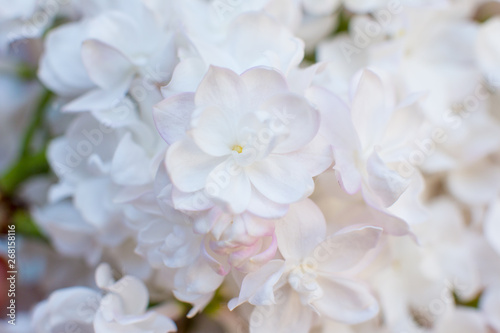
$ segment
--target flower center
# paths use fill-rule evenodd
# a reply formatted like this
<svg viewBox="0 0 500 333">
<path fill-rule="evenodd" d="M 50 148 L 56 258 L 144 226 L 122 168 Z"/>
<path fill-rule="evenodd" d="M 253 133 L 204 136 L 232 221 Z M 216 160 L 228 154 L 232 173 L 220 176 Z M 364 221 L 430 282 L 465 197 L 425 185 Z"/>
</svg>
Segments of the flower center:
<svg viewBox="0 0 500 333">
<path fill-rule="evenodd" d="M 234 145 L 232 148 L 232 150 L 238 152 L 239 154 L 242 153 L 243 147 L 242 147 L 239 145 Z"/>
<path fill-rule="evenodd" d="M 293 269 L 290 273 L 288 277 L 288 281 L 291 287 L 300 294 L 303 304 L 309 304 L 313 301 L 321 298 L 323 294 L 323 290 L 316 280 L 317 276 L 316 272 L 311 268 L 306 265 L 302 264 Z"/>
</svg>

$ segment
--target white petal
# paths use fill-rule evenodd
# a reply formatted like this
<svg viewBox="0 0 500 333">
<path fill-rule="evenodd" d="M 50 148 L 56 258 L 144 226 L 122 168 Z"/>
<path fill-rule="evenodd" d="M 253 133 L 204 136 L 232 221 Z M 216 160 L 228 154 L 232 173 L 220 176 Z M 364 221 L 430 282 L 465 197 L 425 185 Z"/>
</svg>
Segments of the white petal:
<svg viewBox="0 0 500 333">
<path fill-rule="evenodd" d="M 191 265 L 181 269 L 176 273 L 174 282 L 175 286 L 174 293 L 175 297 L 182 301 L 191 303 L 195 306 L 188 316 L 193 316 L 197 312 L 203 309 L 213 296 L 216 289 L 220 286 L 224 279 L 224 276 L 217 274 L 201 255 L 197 260 Z"/>
<path fill-rule="evenodd" d="M 113 273 L 110 265 L 106 263 L 101 263 L 96 269 L 95 274 L 95 278 L 96 284 L 99 288 L 103 289 L 107 288 L 115 283 L 115 281 L 113 277 Z"/>
<path fill-rule="evenodd" d="M 82 45 L 82 60 L 92 81 L 100 87 L 104 89 L 109 89 L 114 87 L 134 73 L 134 68 L 132 62 L 119 51 L 112 47 L 97 40 L 85 40 Z"/>
<path fill-rule="evenodd" d="M 178 210 L 185 211 L 202 211 L 207 210 L 213 207 L 214 203 L 213 201 L 204 190 L 193 192 L 186 193 L 181 191 L 174 187 L 172 191 L 172 203 L 174 208 Z"/>
<path fill-rule="evenodd" d="M 140 315 L 144 313 L 148 305 L 149 299 L 149 295 L 148 290 L 142 281 L 135 277 L 127 275 L 112 285 L 105 288 L 107 290 L 120 298 L 120 303 L 122 307 L 124 315 Z"/>
<path fill-rule="evenodd" d="M 192 226 L 188 225 L 174 225 L 169 233 L 163 239 L 163 245 L 160 249 L 163 259 L 163 263 L 168 267 L 177 268 L 186 266 L 194 261 L 199 253 L 202 240 L 201 236 L 194 234 Z M 167 222 L 163 220 L 162 223 L 164 224 Z"/>
<path fill-rule="evenodd" d="M 434 331 L 437 333 L 467 333 L 471 332 L 478 333 L 486 333 L 491 331 L 487 327 L 485 322 L 481 313 L 475 309 L 462 307 L 458 307 L 451 313 L 447 313 L 444 317 L 436 326 Z"/>
<path fill-rule="evenodd" d="M 257 190 L 253 187 L 251 198 L 247 210 L 255 215 L 259 216 L 259 217 L 272 219 L 281 217 L 285 215 L 287 211 L 289 206 L 285 204 L 281 204 L 275 203 L 270 201 L 265 197 Z"/>
<path fill-rule="evenodd" d="M 72 204 L 66 200 L 52 205 L 48 205 L 40 209 L 33 209 L 33 216 L 36 222 L 50 237 L 54 246 L 60 253 L 64 253 L 69 256 L 80 257 L 85 256 L 88 261 L 94 263 L 99 259 L 102 249 L 95 244 L 95 240 L 92 235 L 96 232 L 95 228 L 84 220 Z"/>
<path fill-rule="evenodd" d="M 356 88 L 352 103 L 352 108 L 351 110 L 353 123 L 360 138 L 361 144 L 363 148 L 371 147 L 375 144 L 380 142 L 386 129 L 388 123 L 393 111 L 387 104 L 385 98 L 385 94 L 381 79 L 374 73 L 365 69 L 362 73 Z"/>
<path fill-rule="evenodd" d="M 275 304 L 274 287 L 283 274 L 285 266 L 283 260 L 277 260 L 271 260 L 257 271 L 247 274 L 243 280 L 238 298 L 233 299 L 229 302 L 228 306 L 231 311 L 238 306 L 247 301 L 255 305 L 266 305 Z"/>
<path fill-rule="evenodd" d="M 239 15 L 231 24 L 228 29 L 228 35 L 227 42 L 228 48 L 227 52 L 232 55 L 241 68 L 245 69 L 260 65 L 276 68 L 286 75 L 290 69 L 295 67 L 302 61 L 304 54 L 304 43 L 293 35 L 290 30 L 268 15 L 264 15 L 257 11 L 255 12 L 249 12 L 244 15 Z"/>
<path fill-rule="evenodd" d="M 336 9 L 340 6 L 341 2 L 340 0 L 326 0 L 322 1 L 310 0 L 304 0 L 303 3 L 304 9 L 309 13 L 313 15 L 317 15 L 321 16 L 330 14 Z"/>
<path fill-rule="evenodd" d="M 194 116 L 191 122 L 192 129 L 191 134 L 198 147 L 208 154 L 215 156 L 224 156 L 232 153 L 232 147 L 238 144 L 237 139 L 236 129 L 237 124 L 234 120 L 234 115 L 224 111 L 220 108 L 211 106 L 212 107 L 205 107 Z"/>
<path fill-rule="evenodd" d="M 224 161 L 224 157 L 215 157 L 208 155 L 199 149 L 191 139 L 186 137 L 186 138 L 173 144 L 167 151 L 166 166 L 173 184 L 182 191 L 187 192 L 192 192 L 204 188 L 209 174 L 220 164 Z"/>
<path fill-rule="evenodd" d="M 315 137 L 319 130 L 320 120 L 319 112 L 310 105 L 307 100 L 298 95 L 289 93 L 285 94 L 281 93 L 273 96 L 260 106 L 260 109 L 268 111 L 272 118 L 270 128 L 273 132 L 280 134 L 284 137 L 272 151 L 276 153 L 287 153 L 295 151 L 301 148 L 310 142 Z"/>
<path fill-rule="evenodd" d="M 211 66 L 203 80 L 196 91 L 195 102 L 198 107 L 207 106 L 217 106 L 219 107 L 229 114 L 233 114 L 236 120 L 242 109 L 243 109 L 248 105 L 247 100 L 247 92 L 244 84 L 239 76 L 230 70 L 219 67 Z"/>
<path fill-rule="evenodd" d="M 70 288 L 60 289 L 52 293 L 48 299 L 48 304 L 47 304 L 49 312 L 50 323 L 54 327 L 63 324 L 67 324 L 71 322 L 78 324 L 77 327 L 83 328 L 85 327 L 79 326 L 83 324 L 92 325 L 95 314 L 99 306 L 101 300 L 101 296 L 99 292 L 86 287 L 72 287 Z"/>
<path fill-rule="evenodd" d="M 497 195 L 500 184 L 500 168 L 496 165 L 485 161 L 481 161 L 466 167 L 456 168 L 449 173 L 447 184 L 449 191 L 460 200 L 470 205 L 480 205 L 488 203 L 493 198 Z"/>
<path fill-rule="evenodd" d="M 496 250 L 499 255 L 500 253 L 500 199 L 496 199 L 490 206 L 484 221 L 484 234 L 486 238 L 489 242 L 492 247 Z"/>
<path fill-rule="evenodd" d="M 353 12 L 358 13 L 366 13 L 371 12 L 377 9 L 382 8 L 387 5 L 387 4 L 386 0 L 345 0 L 345 4 L 346 8 Z"/>
<path fill-rule="evenodd" d="M 194 93 L 182 93 L 170 97 L 155 105 L 153 109 L 153 115 L 157 129 L 160 134 L 167 143 L 171 144 L 183 138 L 186 132 L 189 128 L 191 116 L 195 109 L 194 98 Z"/>
<path fill-rule="evenodd" d="M 500 45 L 497 34 L 500 27 L 500 20 L 496 15 L 481 25 L 477 37 L 476 46 L 476 54 L 478 59 L 478 63 L 482 71 L 486 74 L 493 85 L 497 84 L 500 76 L 500 63 L 499 59 L 500 53 Z"/>
<path fill-rule="evenodd" d="M 500 286 L 491 286 L 486 289 L 483 294 L 480 301 L 480 308 L 483 312 L 492 326 L 497 330 L 500 331 Z"/>
<path fill-rule="evenodd" d="M 133 78 L 133 75 L 129 75 L 112 88 L 103 90 L 104 89 L 94 89 L 77 98 L 69 103 L 63 106 L 62 110 L 68 112 L 72 112 L 100 110 L 113 108 L 124 98 L 127 91 Z"/>
<path fill-rule="evenodd" d="M 110 185 L 110 180 L 103 178 L 94 178 L 78 184 L 74 196 L 73 200 L 75 207 L 82 215 L 87 222 L 100 229 L 107 227 L 105 226 L 113 221 L 110 221 L 113 208 L 112 195 Z M 99 192 L 99 196 L 94 195 Z"/>
<path fill-rule="evenodd" d="M 111 175 L 114 182 L 121 185 L 143 185 L 153 180 L 151 175 L 149 173 L 149 169 L 150 159 L 144 150 L 144 149 L 134 142 L 130 133 L 127 133 L 120 142 L 113 157 L 111 169 Z"/>
<path fill-rule="evenodd" d="M 289 287 L 286 286 L 277 291 L 276 300 L 276 305 L 266 306 L 259 306 L 253 309 L 250 319 L 250 333 L 287 333 L 291 332 L 298 333 L 306 333 L 310 331 L 313 317 L 313 313 L 311 309 L 303 306 L 297 293 Z"/>
<path fill-rule="evenodd" d="M 299 260 L 309 255 L 316 245 L 323 241 L 326 234 L 326 224 L 324 216 L 318 206 L 309 199 L 306 199 L 298 203 L 291 205 L 289 211 L 286 216 L 277 222 L 275 231 L 277 236 L 279 249 L 281 253 L 286 260 Z"/>
<path fill-rule="evenodd" d="M 404 178 L 397 172 L 388 168 L 384 162 L 381 159 L 376 151 L 373 151 L 367 161 L 368 183 L 371 189 L 380 203 L 385 207 L 391 206 L 401 195 L 407 188 L 409 184 L 409 180 Z"/>
<path fill-rule="evenodd" d="M 342 150 L 340 149 L 336 150 L 334 146 L 334 151 L 335 163 L 334 168 L 337 172 L 337 177 L 341 185 L 345 191 L 351 195 L 357 193 L 360 189 L 362 185 L 362 177 L 360 171 L 356 162 L 356 156 L 357 152 L 349 150 Z"/>
<path fill-rule="evenodd" d="M 324 135 L 331 144 L 333 144 L 335 149 L 344 151 L 359 150 L 360 146 L 359 139 L 351 119 L 351 113 L 347 106 L 342 101 L 342 100 L 327 90 L 319 87 L 311 87 L 306 92 L 306 96 L 311 102 L 321 113 L 321 124 L 320 133 Z"/>
<path fill-rule="evenodd" d="M 321 277 L 316 280 L 324 292 L 324 296 L 318 300 L 313 302 L 313 306 L 322 314 L 334 320 L 349 324 L 357 324 L 368 320 L 376 316 L 379 310 L 377 301 L 366 286 L 355 281 L 344 279 L 333 279 Z"/>
<path fill-rule="evenodd" d="M 228 172 L 228 163 L 233 163 L 230 159 L 216 167 L 210 174 L 208 178 L 206 187 L 207 191 L 210 195 L 223 201 L 229 205 L 234 214 L 239 214 L 246 210 L 252 193 L 251 184 L 244 170 L 240 168 L 236 174 Z"/>
<path fill-rule="evenodd" d="M 379 238 L 382 232 L 382 228 L 370 227 L 364 227 L 357 230 L 340 232 L 328 237 L 320 244 L 316 247 L 312 253 L 315 258 L 320 262 L 319 270 L 330 273 L 339 272 L 351 269 L 363 259 L 367 253 L 378 244 Z"/>
<path fill-rule="evenodd" d="M 247 173 L 253 186 L 262 194 L 269 199 L 277 203 L 286 204 L 292 203 L 300 200 L 309 194 L 314 189 L 314 183 L 312 178 L 304 168 L 296 163 L 291 159 L 285 156 L 279 155 L 269 155 L 266 159 L 256 162 L 251 166 L 246 168 Z"/>
<path fill-rule="evenodd" d="M 256 67 L 248 70 L 241 74 L 241 77 L 249 93 L 250 110 L 257 110 L 257 107 L 275 94 L 288 92 L 288 87 L 285 79 L 278 71 L 268 68 L 260 67 Z"/>
<path fill-rule="evenodd" d="M 311 176 L 316 176 L 320 174 L 330 167 L 333 163 L 333 153 L 331 145 L 327 141 L 320 133 L 314 139 L 302 148 L 294 152 L 287 155 L 297 160 L 302 165 L 305 167 Z"/>
<path fill-rule="evenodd" d="M 89 77 L 83 64 L 81 56 L 81 44 L 85 37 L 86 23 L 81 21 L 80 22 L 64 24 L 50 31 L 45 40 L 44 54 L 42 55 L 38 74 L 41 81 L 52 90 L 63 96 L 75 96 L 81 94 L 95 86 Z"/>
<path fill-rule="evenodd" d="M 162 88 L 162 95 L 167 98 L 180 93 L 187 92 L 195 92 L 198 86 L 207 70 L 207 67 L 201 59 L 197 57 L 192 57 L 181 61 L 175 68 L 170 83 L 166 86 Z"/>
</svg>

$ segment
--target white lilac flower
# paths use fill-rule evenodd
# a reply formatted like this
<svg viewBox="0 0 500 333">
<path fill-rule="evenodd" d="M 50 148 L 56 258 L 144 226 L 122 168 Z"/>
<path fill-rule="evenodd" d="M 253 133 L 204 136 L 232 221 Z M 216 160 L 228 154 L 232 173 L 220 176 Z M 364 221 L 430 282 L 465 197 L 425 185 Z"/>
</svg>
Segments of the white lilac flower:
<svg viewBox="0 0 500 333">
<path fill-rule="evenodd" d="M 77 22 L 72 22 L 61 26 L 51 31 L 45 41 L 45 52 L 40 62 L 39 77 L 45 85 L 62 96 L 74 99 L 63 108 L 68 111 L 81 111 L 107 109 L 116 105 L 125 95 L 129 89 L 133 79 L 138 75 L 152 82 L 160 84 L 168 80 L 173 66 L 176 60 L 171 32 L 162 29 L 156 21 L 152 12 L 140 0 L 131 0 L 117 3 Z"/>
<path fill-rule="evenodd" d="M 302 61 L 304 54 L 304 42 L 293 35 L 287 28 L 265 13 L 255 13 L 251 12 L 237 16 L 224 31 L 221 38 L 214 40 L 208 37 L 202 38 L 198 35 L 187 34 L 185 44 L 179 46 L 180 63 L 174 69 L 171 81 L 162 90 L 165 97 L 169 97 L 173 94 L 184 92 L 194 92 L 206 74 L 210 66 L 218 66 L 227 68 L 239 74 L 253 67 L 260 66 L 265 66 L 274 68 L 286 75 Z M 210 24 L 202 27 L 209 30 Z"/>
<path fill-rule="evenodd" d="M 96 265 L 103 256 L 109 256 L 122 265 L 125 272 L 144 277 L 150 275 L 150 267 L 134 253 L 133 227 L 135 219 L 140 219 L 140 213 L 125 202 L 141 195 L 154 179 L 154 171 L 158 164 L 155 160 L 156 149 L 163 150 L 162 145 L 157 145 L 151 138 L 152 128 L 139 121 L 133 110 L 128 110 L 130 121 L 127 126 L 113 128 L 98 122 L 95 118 L 87 114 L 76 118 L 64 136 L 53 140 L 49 148 L 48 157 L 54 171 L 59 177 L 59 183 L 53 185 L 49 191 L 49 201 L 47 205 L 33 209 L 35 220 L 54 241 L 55 246 L 62 253 L 74 257 L 84 257 L 89 264 Z"/>
<path fill-rule="evenodd" d="M 176 325 L 171 319 L 153 309 L 148 310 L 149 295 L 148 290 L 142 281 L 132 276 L 125 276 L 118 281 L 114 280 L 110 266 L 102 263 L 96 270 L 96 284 L 105 294 L 87 287 L 73 287 L 59 290 L 52 293 L 48 299 L 38 304 L 34 310 L 33 319 L 33 328 L 35 333 L 54 333 L 62 331 L 77 331 L 87 333 L 139 332 L 163 333 L 176 331 Z"/>
<path fill-rule="evenodd" d="M 395 152 L 403 145 L 408 135 L 407 127 L 404 133 L 395 129 L 389 132 L 388 127 L 401 119 L 397 111 L 398 107 L 392 98 L 393 94 L 391 89 L 385 87 L 380 77 L 370 70 L 364 70 L 354 79 L 351 95 L 350 108 L 337 97 L 325 89 L 318 87 L 309 88 L 308 96 L 311 100 L 320 110 L 323 118 L 322 125 L 322 132 L 333 146 L 335 161 L 334 169 L 338 172 L 338 178 L 346 192 L 353 194 L 361 190 L 366 202 L 376 208 L 385 208 L 394 204 L 408 187 L 411 182 L 395 170 L 395 166 L 398 156 Z M 405 117 L 400 125 L 403 126 L 412 119 Z"/>
<path fill-rule="evenodd" d="M 287 332 L 291 330 L 298 332 L 309 332 L 315 313 L 335 320 L 351 324 L 359 323 L 374 317 L 378 311 L 378 304 L 368 287 L 354 278 L 353 273 L 369 251 L 376 246 L 381 232 L 381 228 L 367 227 L 343 230 L 329 236 L 326 235 L 326 224 L 320 209 L 308 200 L 292 205 L 289 212 L 277 226 L 278 246 L 283 259 L 272 260 L 260 269 L 245 276 L 242 283 L 239 297 L 230 301 L 229 306 L 233 308 L 247 301 L 256 306 L 250 319 L 250 332 Z M 266 311 L 273 314 L 266 317 Z"/>
<path fill-rule="evenodd" d="M 319 155 L 313 148 L 308 156 L 308 146 L 317 134 L 320 122 L 319 112 L 310 105 L 304 98 L 289 91 L 286 81 L 278 72 L 265 68 L 253 68 L 240 75 L 223 68 L 211 67 L 195 93 L 184 93 L 173 96 L 156 105 L 155 116 L 158 129 L 165 140 L 172 145 L 168 149 L 165 163 L 173 184 L 178 190 L 188 193 L 197 192 L 227 207 L 229 211 L 236 214 L 246 211 L 265 217 L 273 210 L 279 210 L 289 204 L 300 200 L 310 194 L 314 186 L 312 178 L 323 170 L 309 170 L 306 160 L 317 158 L 324 164 L 324 155 L 328 156 L 328 152 Z M 174 204 L 182 197 L 173 193 Z"/>
<path fill-rule="evenodd" d="M 36 274 L 21 274 L 20 286 L 27 286 L 25 279 L 39 279 L 37 291 L 52 294 L 32 310 L 29 329 L 20 307 L 18 330 L 40 333 L 80 332 L 85 333 L 160 333 L 176 331 L 174 319 L 206 332 L 211 330 L 209 313 L 218 307 L 217 322 L 232 332 L 444 333 L 455 332 L 487 333 L 500 330 L 500 175 L 500 40 L 499 1 L 481 0 L 68 0 L 0 0 L 0 170 L 4 170 L 18 156 L 19 165 L 0 177 L 0 217 L 14 220 L 20 236 L 26 232 L 24 214 L 30 212 L 48 244 L 32 248 L 30 239 L 19 240 L 23 253 L 30 249 L 30 261 L 20 264 L 20 272 L 33 263 Z M 56 98 L 32 120 L 25 117 L 42 85 Z M 51 172 L 33 178 L 32 161 L 45 153 Z M 24 73 L 23 61 L 37 69 L 40 84 Z M 96 268 L 96 286 L 89 287 L 88 270 Z M 29 153 L 15 155 L 24 136 Z M 4 195 L 4 182 L 23 183 Z M 121 278 L 116 281 L 110 267 L 117 267 Z M 35 302 L 38 292 L 21 299 Z"/>
</svg>

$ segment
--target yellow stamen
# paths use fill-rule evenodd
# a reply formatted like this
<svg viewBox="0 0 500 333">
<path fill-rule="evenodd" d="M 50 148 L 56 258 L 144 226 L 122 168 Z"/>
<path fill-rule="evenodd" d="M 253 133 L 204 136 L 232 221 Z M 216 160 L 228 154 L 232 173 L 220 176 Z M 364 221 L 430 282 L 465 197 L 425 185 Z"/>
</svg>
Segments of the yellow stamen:
<svg viewBox="0 0 500 333">
<path fill-rule="evenodd" d="M 242 153 L 243 147 L 242 147 L 239 145 L 234 145 L 232 148 L 232 150 L 238 152 L 238 153 Z"/>
</svg>

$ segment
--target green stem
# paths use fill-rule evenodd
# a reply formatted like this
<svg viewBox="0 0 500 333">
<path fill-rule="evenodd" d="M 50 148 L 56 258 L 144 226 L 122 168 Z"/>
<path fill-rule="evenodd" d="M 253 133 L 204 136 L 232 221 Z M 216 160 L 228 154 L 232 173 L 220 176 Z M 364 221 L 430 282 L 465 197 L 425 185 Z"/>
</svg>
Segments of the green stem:
<svg viewBox="0 0 500 333">
<path fill-rule="evenodd" d="M 53 93 L 47 90 L 46 90 L 41 97 L 38 106 L 28 127 L 26 131 L 22 142 L 20 158 L 21 159 L 28 156 L 33 137 L 37 130 L 43 122 L 44 115 L 48 105 L 52 98 Z"/>
<path fill-rule="evenodd" d="M 21 157 L 18 162 L 11 167 L 0 179 L 0 185 L 2 192 L 8 196 L 12 196 L 19 185 L 24 181 L 34 175 L 45 173 L 49 171 L 49 166 L 46 157 L 46 150 L 45 149 L 35 154 Z"/>
</svg>

